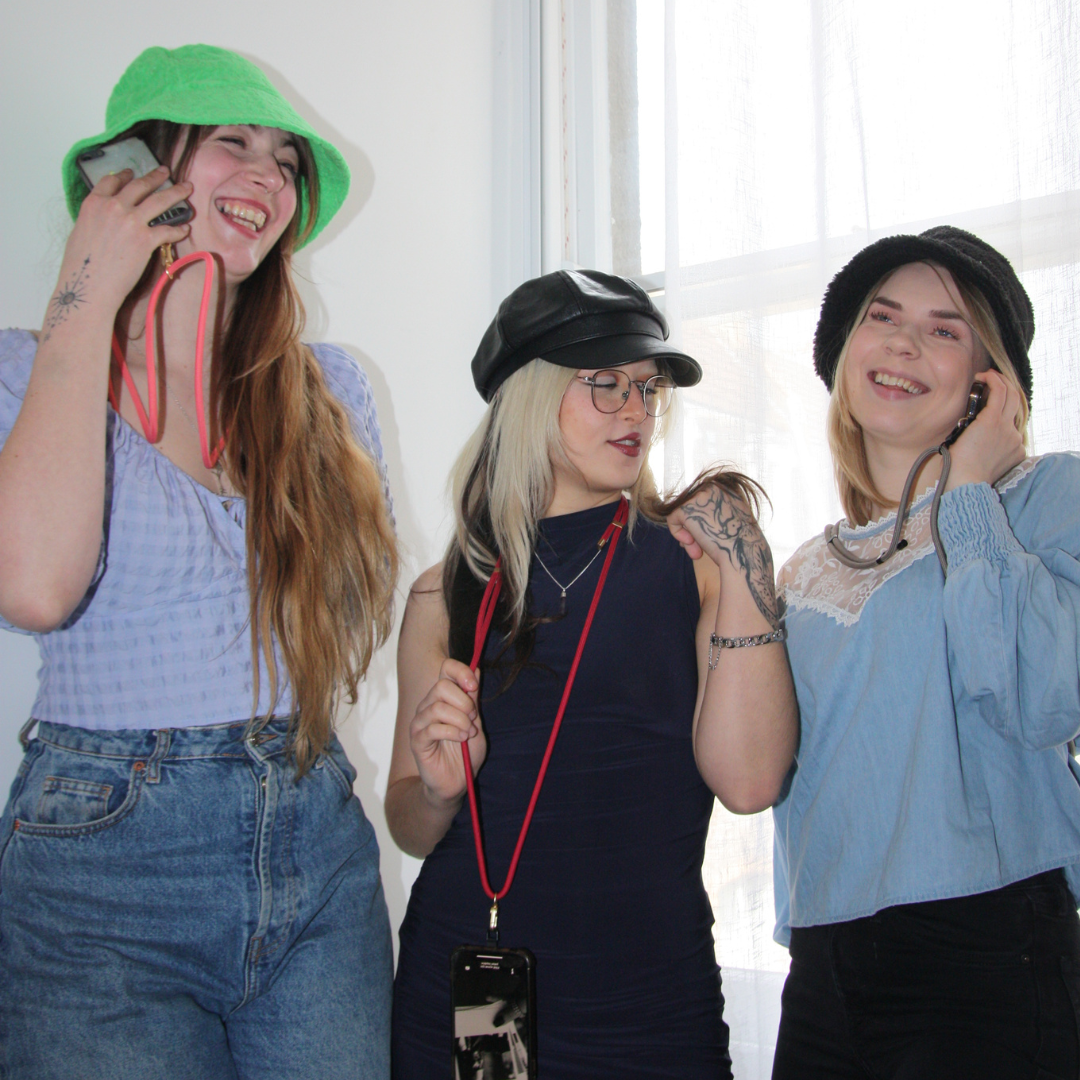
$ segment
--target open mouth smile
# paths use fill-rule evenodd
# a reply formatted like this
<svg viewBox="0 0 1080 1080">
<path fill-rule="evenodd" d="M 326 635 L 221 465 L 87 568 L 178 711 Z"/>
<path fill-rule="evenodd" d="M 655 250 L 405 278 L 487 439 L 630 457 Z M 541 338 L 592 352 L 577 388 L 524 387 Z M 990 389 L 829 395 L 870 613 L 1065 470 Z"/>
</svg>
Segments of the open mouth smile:
<svg viewBox="0 0 1080 1080">
<path fill-rule="evenodd" d="M 874 371 L 869 374 L 873 383 L 890 389 L 903 390 L 907 395 L 916 396 L 927 392 L 929 388 L 920 383 L 882 371 Z"/>
<path fill-rule="evenodd" d="M 233 224 L 254 234 L 258 234 L 266 224 L 269 215 L 264 211 L 248 203 L 226 199 L 220 199 L 215 202 L 215 208 Z"/>
</svg>

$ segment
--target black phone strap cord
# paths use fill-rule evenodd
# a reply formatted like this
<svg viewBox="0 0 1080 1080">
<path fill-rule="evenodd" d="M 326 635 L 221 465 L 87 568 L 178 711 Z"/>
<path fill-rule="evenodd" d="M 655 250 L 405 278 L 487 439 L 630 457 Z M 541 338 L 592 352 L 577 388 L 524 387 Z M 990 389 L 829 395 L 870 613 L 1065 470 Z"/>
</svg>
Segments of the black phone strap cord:
<svg viewBox="0 0 1080 1080">
<path fill-rule="evenodd" d="M 930 513 L 930 530 L 933 543 L 943 574 L 947 575 L 948 564 L 938 529 L 940 502 L 951 468 L 951 455 L 949 447 L 955 436 L 940 445 L 926 450 L 917 458 L 907 476 L 898 507 L 896 521 L 890 545 L 884 553 L 876 558 L 862 559 L 855 557 L 844 545 L 839 536 L 839 524 L 831 524 L 825 528 L 824 537 L 829 548 L 839 561 L 851 568 L 860 570 L 882 565 L 907 546 L 907 540 L 900 539 L 909 504 L 912 488 L 918 474 L 926 460 L 935 454 L 940 454 L 942 458 L 941 474 L 935 486 Z"/>
</svg>

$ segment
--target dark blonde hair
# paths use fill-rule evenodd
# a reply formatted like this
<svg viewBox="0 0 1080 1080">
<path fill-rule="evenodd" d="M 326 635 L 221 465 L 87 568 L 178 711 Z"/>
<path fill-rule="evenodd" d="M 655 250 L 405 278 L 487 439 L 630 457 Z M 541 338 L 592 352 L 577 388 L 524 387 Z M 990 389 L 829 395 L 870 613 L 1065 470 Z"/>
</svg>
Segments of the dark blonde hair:
<svg viewBox="0 0 1080 1080">
<path fill-rule="evenodd" d="M 875 283 L 866 295 L 850 326 L 836 365 L 827 416 L 827 431 L 841 503 L 850 524 L 863 525 L 869 522 L 876 506 L 886 510 L 897 507 L 896 501 L 889 499 L 878 490 L 871 477 L 861 427 L 852 412 L 845 385 L 844 370 L 852 339 L 884 283 L 902 267 L 895 267 Z M 949 295 L 957 303 L 951 283 L 955 283 L 955 291 L 971 316 L 970 324 L 976 339 L 976 348 L 983 350 L 989 363 L 1020 395 L 1021 406 L 1016 421 L 1017 429 L 1024 434 L 1025 446 L 1027 441 L 1028 402 L 1015 368 L 1005 348 L 997 322 L 990 305 L 980 291 L 935 262 L 925 262 L 938 276 Z"/>
<path fill-rule="evenodd" d="M 340 697 L 353 704 L 374 650 L 385 641 L 392 627 L 398 553 L 379 470 L 370 453 L 356 441 L 348 412 L 327 388 L 320 365 L 309 348 L 300 342 L 305 312 L 291 275 L 291 253 L 314 225 L 318 208 L 318 178 L 309 144 L 296 135 L 299 164 L 297 184 L 303 184 L 307 212 L 302 223 L 294 217 L 273 249 L 238 289 L 211 374 L 211 445 L 225 431 L 224 466 L 247 505 L 246 539 L 255 710 L 260 696 L 260 656 L 267 666 L 272 713 L 284 690 L 274 647 L 280 650 L 292 691 L 291 742 L 299 774 L 305 772 L 329 742 Z M 182 178 L 197 148 L 213 129 L 148 120 L 118 137 L 141 135 L 161 161 L 170 161 L 184 139 L 174 175 Z M 161 271 L 155 258 L 132 295 L 141 295 Z"/>
</svg>

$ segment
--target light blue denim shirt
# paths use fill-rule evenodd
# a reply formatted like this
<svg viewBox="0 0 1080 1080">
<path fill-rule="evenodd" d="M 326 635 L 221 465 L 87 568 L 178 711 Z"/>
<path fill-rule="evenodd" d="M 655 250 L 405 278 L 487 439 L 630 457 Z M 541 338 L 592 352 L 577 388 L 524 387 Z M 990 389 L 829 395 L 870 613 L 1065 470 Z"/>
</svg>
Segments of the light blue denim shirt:
<svg viewBox="0 0 1080 1080">
<path fill-rule="evenodd" d="M 183 472 L 110 409 L 106 442 L 107 484 L 102 553 L 95 579 L 81 605 L 61 629 L 36 635 L 42 662 L 33 716 L 39 719 L 96 729 L 187 727 L 245 720 L 252 714 L 253 690 L 243 499 L 214 494 Z M 349 410 L 357 439 L 371 451 L 386 482 L 379 427 L 369 382 L 355 361 L 339 347 L 313 345 L 329 389 Z M 24 331 L 0 331 L 0 446 L 6 440 L 21 406 L 37 345 L 33 335 Z M 259 714 L 271 708 L 266 670 L 261 671 Z M 285 715 L 292 707 L 287 684 L 275 712 Z M 1 619 L 0 627 L 15 629 Z"/>
<path fill-rule="evenodd" d="M 1064 867 L 1075 898 L 1080 896 L 1080 772 L 1065 746 L 1080 728 L 1080 455 L 1058 454 L 1025 461 L 994 486 L 964 485 L 942 496 L 938 526 L 950 569 L 945 580 L 929 536 L 930 491 L 914 502 L 904 531 L 909 545 L 881 567 L 852 571 L 830 555 L 820 536 L 803 545 L 780 571 L 779 585 L 787 604 L 788 647 L 801 713 L 801 740 L 789 785 L 774 810 L 776 939 L 787 945 L 791 928 L 862 918 L 891 905 L 982 893 L 1052 868 Z M 857 556 L 879 555 L 889 545 L 895 514 L 862 528 L 841 527 L 841 537 Z"/>
</svg>

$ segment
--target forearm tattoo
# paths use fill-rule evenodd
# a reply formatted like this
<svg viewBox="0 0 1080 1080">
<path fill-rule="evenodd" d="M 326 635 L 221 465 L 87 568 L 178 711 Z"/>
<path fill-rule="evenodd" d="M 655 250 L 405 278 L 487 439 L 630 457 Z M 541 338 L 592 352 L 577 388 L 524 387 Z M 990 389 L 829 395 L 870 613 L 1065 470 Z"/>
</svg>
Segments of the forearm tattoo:
<svg viewBox="0 0 1080 1080">
<path fill-rule="evenodd" d="M 48 309 L 45 323 L 43 341 L 48 341 L 53 330 L 67 319 L 71 313 L 87 302 L 87 285 L 90 279 L 88 267 L 91 258 L 87 255 L 77 273 L 61 286 L 51 300 Z"/>
<path fill-rule="evenodd" d="M 783 603 L 776 593 L 773 563 L 770 549 L 752 513 L 721 489 L 715 487 L 702 492 L 682 508 L 686 519 L 695 523 L 703 534 L 706 542 L 710 541 L 725 554 L 734 568 L 742 572 L 758 609 L 775 629 L 783 616 Z"/>
</svg>

